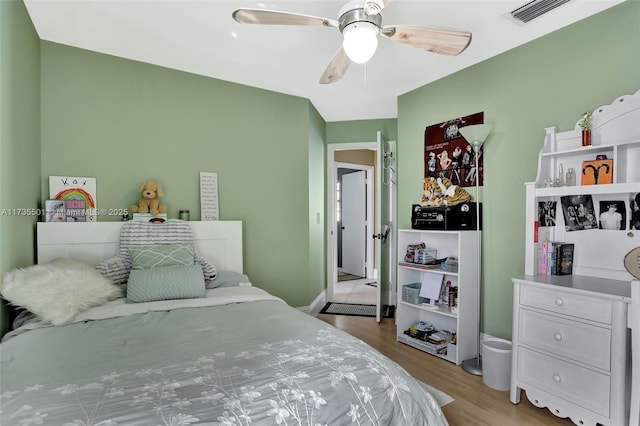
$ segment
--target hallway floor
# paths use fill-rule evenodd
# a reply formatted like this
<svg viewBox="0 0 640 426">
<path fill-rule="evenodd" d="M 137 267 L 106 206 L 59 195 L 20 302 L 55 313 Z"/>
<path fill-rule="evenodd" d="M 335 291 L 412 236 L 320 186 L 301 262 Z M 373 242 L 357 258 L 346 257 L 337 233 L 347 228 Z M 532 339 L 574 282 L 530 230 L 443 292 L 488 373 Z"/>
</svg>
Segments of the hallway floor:
<svg viewBox="0 0 640 426">
<path fill-rule="evenodd" d="M 372 279 L 358 279 L 360 280 L 341 281 L 334 284 L 333 298 L 332 302 L 341 303 L 364 304 L 376 304 L 377 296 L 377 287 L 366 284 L 374 282 Z"/>
</svg>

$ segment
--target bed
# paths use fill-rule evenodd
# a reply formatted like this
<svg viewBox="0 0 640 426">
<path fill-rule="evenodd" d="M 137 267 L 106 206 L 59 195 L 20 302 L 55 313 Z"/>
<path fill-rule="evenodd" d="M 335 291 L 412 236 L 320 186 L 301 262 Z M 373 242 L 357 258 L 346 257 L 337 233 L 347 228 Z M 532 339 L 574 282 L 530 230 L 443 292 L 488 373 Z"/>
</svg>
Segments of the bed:
<svg viewBox="0 0 640 426">
<path fill-rule="evenodd" d="M 117 297 L 82 311 L 61 325 L 54 325 L 33 314 L 20 326 L 6 335 L 0 345 L 0 425 L 183 425 L 200 424 L 245 425 L 297 424 L 312 425 L 370 424 L 381 425 L 446 425 L 447 421 L 429 388 L 413 378 L 398 365 L 363 342 L 326 323 L 287 305 L 284 301 L 251 284 L 242 269 L 242 223 L 237 221 L 189 222 L 197 254 L 216 265 L 216 280 L 228 277 L 224 283 L 206 288 L 203 296 L 129 303 L 127 297 Z M 92 267 L 118 254 L 123 224 L 119 223 L 38 223 L 38 257 L 40 265 L 54 264 L 57 258 L 75 258 Z M 127 285 L 133 285 L 132 274 Z"/>
</svg>

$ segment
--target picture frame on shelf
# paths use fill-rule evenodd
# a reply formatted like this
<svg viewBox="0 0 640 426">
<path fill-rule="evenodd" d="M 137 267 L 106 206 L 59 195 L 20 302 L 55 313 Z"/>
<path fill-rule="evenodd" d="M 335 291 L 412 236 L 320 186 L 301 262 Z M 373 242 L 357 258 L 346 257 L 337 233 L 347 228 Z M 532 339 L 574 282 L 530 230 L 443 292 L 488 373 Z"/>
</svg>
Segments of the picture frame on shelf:
<svg viewBox="0 0 640 426">
<path fill-rule="evenodd" d="M 608 230 L 622 230 L 626 229 L 626 208 L 624 201 L 600 201 L 599 206 L 599 229 Z"/>
<path fill-rule="evenodd" d="M 629 201 L 630 213 L 629 230 L 640 230 L 640 192 L 636 193 L 631 193 Z"/>
<path fill-rule="evenodd" d="M 49 176 L 49 198 L 53 199 L 66 201 L 66 221 L 71 222 L 97 222 L 97 198 L 96 194 L 97 182 L 96 178 L 92 177 L 54 176 Z"/>
<path fill-rule="evenodd" d="M 570 195 L 570 196 L 561 196 L 561 202 L 565 224 L 566 231 L 574 231 L 592 229 L 597 229 L 598 225 L 593 200 L 591 195 Z"/>
<path fill-rule="evenodd" d="M 557 201 L 538 201 L 538 216 L 539 226 L 556 226 L 556 217 Z"/>
<path fill-rule="evenodd" d="M 49 199 L 45 201 L 45 216 L 44 218 L 45 222 L 66 222 L 66 200 Z"/>
<path fill-rule="evenodd" d="M 613 183 L 613 159 L 606 159 L 587 161 L 582 161 L 581 185 L 592 185 L 609 184 Z"/>
</svg>

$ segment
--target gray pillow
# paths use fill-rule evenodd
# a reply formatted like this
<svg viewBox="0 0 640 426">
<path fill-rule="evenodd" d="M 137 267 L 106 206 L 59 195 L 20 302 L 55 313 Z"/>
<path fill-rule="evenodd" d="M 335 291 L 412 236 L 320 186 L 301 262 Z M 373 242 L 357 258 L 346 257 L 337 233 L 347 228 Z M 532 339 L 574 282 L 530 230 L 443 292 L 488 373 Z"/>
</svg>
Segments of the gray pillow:
<svg viewBox="0 0 640 426">
<path fill-rule="evenodd" d="M 127 302 L 131 303 L 148 302 L 162 300 L 196 298 L 204 296 L 205 292 L 205 284 L 202 269 L 199 265 L 174 265 L 170 266 L 164 266 L 147 269 L 137 269 L 131 271 L 127 285 Z"/>
<path fill-rule="evenodd" d="M 227 287 L 238 286 L 242 283 L 250 283 L 248 276 L 246 275 L 231 271 L 218 271 L 216 278 L 212 281 L 206 283 L 207 289 L 222 287 Z"/>
<path fill-rule="evenodd" d="M 176 265 L 193 265 L 195 258 L 195 251 L 193 245 L 173 244 L 159 245 L 144 247 L 129 248 L 129 252 L 133 269 L 147 269 L 157 267 Z"/>
</svg>

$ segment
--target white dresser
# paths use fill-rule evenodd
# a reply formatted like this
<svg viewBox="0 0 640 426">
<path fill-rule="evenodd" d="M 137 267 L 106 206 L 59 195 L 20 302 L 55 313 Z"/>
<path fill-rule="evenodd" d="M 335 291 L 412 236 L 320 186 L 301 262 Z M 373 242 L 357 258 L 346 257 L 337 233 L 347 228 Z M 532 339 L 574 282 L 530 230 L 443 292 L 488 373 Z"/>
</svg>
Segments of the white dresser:
<svg viewBox="0 0 640 426">
<path fill-rule="evenodd" d="M 513 308 L 511 401 L 518 404 L 523 389 L 528 399 L 537 407 L 546 407 L 557 416 L 571 419 L 575 424 L 623 426 L 628 424 L 631 362 L 628 306 L 631 300 L 631 276 L 624 268 L 623 259 L 630 250 L 640 245 L 640 229 L 633 219 L 640 208 L 636 200 L 640 187 L 640 90 L 633 94 L 618 97 L 609 104 L 596 108 L 592 114 L 592 145 L 582 146 L 580 129 L 577 123 L 573 130 L 558 132 L 555 127 L 545 128 L 545 140 L 538 159 L 538 173 L 534 182 L 525 183 L 525 275 L 514 279 L 514 303 Z M 589 184 L 577 179 L 574 185 L 565 186 L 561 171 L 576 170 L 576 174 L 587 175 L 586 161 L 606 160 L 612 167 L 602 167 L 612 173 L 610 183 Z M 548 260 L 553 258 L 544 252 L 550 242 L 574 245 L 573 257 L 565 263 L 571 265 L 571 275 L 549 275 Z M 592 220 L 601 216 L 611 204 L 615 204 L 622 216 L 619 230 L 603 229 Z M 570 213 L 574 205 L 584 209 L 579 222 Z M 556 213 L 549 218 L 544 215 L 545 208 Z"/>
<path fill-rule="evenodd" d="M 530 277 L 514 278 L 513 356 L 512 363 L 511 402 L 519 403 L 521 395 L 521 390 L 525 390 L 528 399 L 537 407 L 546 407 L 559 417 L 569 417 L 577 425 L 626 425 L 628 420 L 629 350 L 627 320 L 628 304 L 630 300 L 630 285 L 628 281 L 610 280 L 584 276 L 536 276 Z"/>
</svg>

